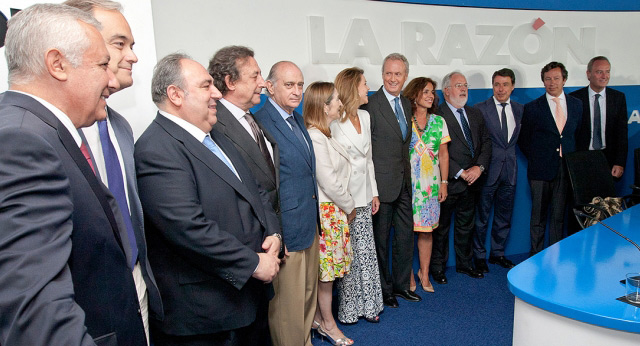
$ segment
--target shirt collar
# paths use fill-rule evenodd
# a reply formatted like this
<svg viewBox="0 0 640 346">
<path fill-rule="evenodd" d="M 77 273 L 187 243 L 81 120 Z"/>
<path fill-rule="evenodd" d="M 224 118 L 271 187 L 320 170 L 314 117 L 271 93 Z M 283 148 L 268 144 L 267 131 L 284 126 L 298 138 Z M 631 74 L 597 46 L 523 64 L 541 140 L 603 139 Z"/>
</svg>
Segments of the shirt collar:
<svg viewBox="0 0 640 346">
<path fill-rule="evenodd" d="M 496 99 L 494 95 L 492 98 L 493 98 L 495 104 L 497 105 L 501 105 L 501 102 Z M 511 103 L 510 98 L 505 102 L 503 102 L 508 104 L 510 105 Z"/>
<path fill-rule="evenodd" d="M 69 117 L 62 111 L 50 103 L 41 98 L 31 94 L 25 92 L 14 90 L 9 91 L 26 95 L 34 99 L 40 103 L 51 112 L 53 113 L 55 117 L 59 120 L 72 136 L 78 147 L 80 147 L 82 143 L 82 140 L 77 130 Z"/>
<path fill-rule="evenodd" d="M 292 116 L 293 116 L 293 112 L 290 114 L 285 111 L 270 97 L 268 99 L 275 108 L 279 113 L 284 120 L 286 121 L 286 119 Z"/>
<path fill-rule="evenodd" d="M 383 85 L 382 89 L 386 97 L 390 103 L 393 102 L 396 97 L 400 97 L 402 95 L 394 96 L 387 91 Z"/>
<path fill-rule="evenodd" d="M 549 93 L 545 93 L 546 97 L 548 101 L 553 101 L 554 96 L 550 95 Z M 560 100 L 565 101 L 565 97 L 564 90 L 558 97 Z"/>
<path fill-rule="evenodd" d="M 593 98 L 596 93 L 591 87 L 590 85 L 588 88 L 588 95 L 590 99 Z M 601 92 L 597 93 L 600 94 L 602 98 L 605 98 L 606 96 L 606 88 L 604 88 Z"/>
<path fill-rule="evenodd" d="M 202 143 L 208 134 L 204 132 L 194 125 L 179 117 L 166 112 L 159 109 L 159 113 L 169 120 L 173 122 L 182 128 L 190 134 L 197 140 Z"/>
<path fill-rule="evenodd" d="M 239 120 L 244 117 L 247 112 L 241 109 L 237 106 L 229 101 L 223 98 L 218 101 L 222 104 L 223 104 L 236 119 Z"/>
</svg>

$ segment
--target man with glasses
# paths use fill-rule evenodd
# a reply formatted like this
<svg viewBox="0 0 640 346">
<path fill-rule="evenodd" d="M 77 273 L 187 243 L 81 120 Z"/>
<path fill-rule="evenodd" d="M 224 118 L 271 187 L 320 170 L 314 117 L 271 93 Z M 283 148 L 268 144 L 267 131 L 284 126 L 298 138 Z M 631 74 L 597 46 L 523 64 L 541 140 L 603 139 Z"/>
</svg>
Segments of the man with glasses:
<svg viewBox="0 0 640 346">
<path fill-rule="evenodd" d="M 485 167 L 489 166 L 491 155 L 491 141 L 481 111 L 466 105 L 468 98 L 468 85 L 465 76 L 459 72 L 452 72 L 443 77 L 443 92 L 445 100 L 438 109 L 446 122 L 452 139 L 448 147 L 449 155 L 449 177 L 442 177 L 443 182 L 449 181 L 448 197 L 441 205 L 439 225 L 433 232 L 433 249 L 430 269 L 435 282 L 441 284 L 448 283 L 444 272 L 448 258 L 449 241 L 448 235 L 452 217 L 455 212 L 454 239 L 454 248 L 456 255 L 456 271 L 467 275 L 473 278 L 484 278 L 483 273 L 473 268 L 472 263 L 472 233 L 474 225 L 475 207 L 483 182 Z"/>
</svg>

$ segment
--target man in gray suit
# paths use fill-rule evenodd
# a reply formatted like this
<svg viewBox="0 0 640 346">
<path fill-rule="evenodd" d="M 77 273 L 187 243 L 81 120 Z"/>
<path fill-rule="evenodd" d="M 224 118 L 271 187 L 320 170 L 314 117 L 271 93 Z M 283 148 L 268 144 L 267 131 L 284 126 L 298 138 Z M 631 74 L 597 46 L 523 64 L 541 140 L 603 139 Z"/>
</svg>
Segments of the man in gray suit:
<svg viewBox="0 0 640 346">
<path fill-rule="evenodd" d="M 486 263 L 486 256 L 485 243 L 490 211 L 495 202 L 493 223 L 491 230 L 491 248 L 489 262 L 507 268 L 511 268 L 515 265 L 504 256 L 505 245 L 510 231 L 514 200 L 517 171 L 516 147 L 524 108 L 522 104 L 512 101 L 510 97 L 515 85 L 515 73 L 510 69 L 504 68 L 494 72 L 492 77 L 493 93 L 492 97 L 473 106 L 481 111 L 492 142 L 492 153 L 486 181 L 481 192 L 480 202 L 477 207 L 477 214 L 473 239 L 475 263 L 476 269 L 485 273 L 490 272 Z"/>
<path fill-rule="evenodd" d="M 118 82 L 108 66 L 110 57 L 98 28 L 100 24 L 86 13 L 65 5 L 39 4 L 23 10 L 10 19 L 5 50 L 9 74 L 9 90 L 0 96 L 0 186 L 0 329 L 0 345 L 145 345 L 147 341 L 131 269 L 126 230 L 121 227 L 122 217 L 113 195 L 96 177 L 80 149 L 82 141 L 76 128 L 87 126 L 106 117 L 105 107 L 110 88 L 118 88 Z"/>
<path fill-rule="evenodd" d="M 370 97 L 365 109 L 370 113 L 371 119 L 372 153 L 376 179 L 378 185 L 380 204 L 379 212 L 373 215 L 373 223 L 374 237 L 379 265 L 384 305 L 395 308 L 399 306 L 395 295 L 410 301 L 421 301 L 420 297 L 409 289 L 413 255 L 413 237 L 411 203 L 411 182 L 409 160 L 409 142 L 411 138 L 411 120 L 412 112 L 409 100 L 400 94 L 408 76 L 409 66 L 407 59 L 402 54 L 392 53 L 386 57 L 383 63 L 382 74 L 384 85 Z M 392 272 L 389 271 L 389 257 L 388 246 L 392 226 L 394 230 L 392 245 Z"/>
<path fill-rule="evenodd" d="M 158 316 L 162 313 L 161 299 L 155 280 L 147 260 L 143 213 L 138 194 L 133 156 L 134 150 L 134 142 L 132 130 L 126 119 L 112 108 L 107 106 L 107 118 L 80 130 L 83 140 L 82 152 L 88 154 L 93 165 L 94 172 L 113 193 L 122 212 L 125 226 L 129 232 L 126 250 L 130 250 L 132 272 L 138 295 L 141 313 L 148 340 L 149 334 L 148 314 L 150 309 L 153 315 Z M 120 87 L 115 89 L 110 89 L 111 94 L 133 85 L 132 66 L 139 60 L 133 51 L 134 39 L 129 24 L 122 14 L 122 8 L 119 3 L 108 0 L 68 0 L 65 4 L 82 10 L 90 14 L 103 25 L 100 31 L 110 55 L 109 68 L 115 75 Z"/>
<path fill-rule="evenodd" d="M 261 71 L 254 57 L 254 52 L 249 48 L 241 46 L 227 46 L 215 53 L 209 63 L 208 72 L 213 78 L 217 89 L 221 92 L 223 97 L 217 104 L 217 121 L 213 128 L 231 140 L 234 144 L 250 168 L 259 185 L 260 189 L 266 191 L 274 210 L 280 219 L 280 210 L 278 194 L 279 179 L 279 152 L 277 144 L 272 136 L 256 121 L 251 113 L 250 108 L 260 103 L 260 97 L 262 90 L 265 86 L 265 82 L 261 75 Z"/>
</svg>

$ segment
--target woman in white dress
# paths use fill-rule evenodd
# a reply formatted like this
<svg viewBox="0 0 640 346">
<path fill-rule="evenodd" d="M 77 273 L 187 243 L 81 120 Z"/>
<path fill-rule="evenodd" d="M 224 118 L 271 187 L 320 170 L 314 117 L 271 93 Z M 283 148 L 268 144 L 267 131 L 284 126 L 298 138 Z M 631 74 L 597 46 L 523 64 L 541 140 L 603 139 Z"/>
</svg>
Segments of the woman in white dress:
<svg viewBox="0 0 640 346">
<path fill-rule="evenodd" d="M 379 314 L 383 309 L 383 302 L 378 265 L 373 236 L 372 215 L 378 211 L 379 201 L 371 150 L 371 133 L 369 112 L 357 108 L 368 102 L 368 88 L 362 69 L 354 67 L 341 71 L 337 76 L 335 82 L 344 111 L 340 120 L 332 123 L 331 128 L 333 137 L 339 142 L 349 155 L 349 161 L 351 165 L 351 176 L 349 182 L 349 190 L 355 202 L 356 210 L 356 218 L 349 224 L 353 257 L 350 271 L 338 284 L 339 303 L 338 318 L 342 323 L 356 323 L 360 316 L 373 323 L 379 322 Z"/>
</svg>

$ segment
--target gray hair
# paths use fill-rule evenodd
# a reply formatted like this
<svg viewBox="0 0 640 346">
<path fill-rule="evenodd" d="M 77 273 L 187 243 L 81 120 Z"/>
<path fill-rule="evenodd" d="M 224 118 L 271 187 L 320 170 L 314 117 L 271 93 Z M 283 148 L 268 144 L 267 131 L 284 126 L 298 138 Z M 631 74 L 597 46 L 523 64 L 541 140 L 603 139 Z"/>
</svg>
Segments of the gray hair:
<svg viewBox="0 0 640 346">
<path fill-rule="evenodd" d="M 298 66 L 294 63 L 290 61 L 280 61 L 278 62 L 277 62 L 272 66 L 266 79 L 266 81 L 268 81 L 275 85 L 278 79 L 279 75 L 279 70 L 281 66 L 281 65 L 290 64 L 294 65 L 294 66 L 300 70 Z M 272 97 L 273 95 L 270 93 L 268 88 L 265 88 L 266 92 L 268 96 Z"/>
<path fill-rule="evenodd" d="M 603 56 L 596 56 L 596 57 L 591 58 L 587 65 L 587 71 L 592 71 L 593 64 L 597 61 L 605 61 L 609 64 L 611 65 L 609 60 L 607 57 Z"/>
<path fill-rule="evenodd" d="M 121 4 L 117 2 L 110 0 L 67 0 L 62 4 L 76 8 L 77 8 L 87 13 L 92 14 L 93 10 L 98 8 L 110 11 L 115 11 L 122 12 L 123 9 Z"/>
<path fill-rule="evenodd" d="M 454 71 L 449 73 L 443 78 L 442 85 L 442 90 L 451 86 L 450 81 L 452 77 L 456 75 L 460 75 L 466 78 L 461 72 L 457 71 Z"/>
<path fill-rule="evenodd" d="M 224 78 L 228 75 L 231 81 L 237 81 L 240 77 L 238 66 L 242 64 L 242 61 L 254 56 L 253 50 L 244 46 L 227 46 L 217 51 L 209 62 L 208 71 L 214 80 L 214 86 L 224 95 L 229 91 Z"/>
<path fill-rule="evenodd" d="M 173 53 L 166 56 L 159 61 L 154 68 L 151 84 L 152 101 L 157 105 L 163 103 L 167 98 L 167 89 L 171 84 L 185 91 L 185 81 L 182 73 L 181 60 L 193 60 L 189 55 L 182 53 Z"/>
<path fill-rule="evenodd" d="M 403 62 L 405 66 L 405 72 L 408 77 L 409 73 L 409 63 L 407 59 L 403 54 L 397 53 L 392 53 L 390 54 L 384 58 L 382 66 L 382 72 L 384 75 L 384 67 L 385 63 L 389 60 L 398 60 Z"/>
<path fill-rule="evenodd" d="M 102 26 L 92 16 L 75 8 L 58 4 L 36 4 L 19 12 L 9 20 L 5 41 L 5 55 L 8 67 L 8 76 L 9 84 L 24 84 L 28 83 L 45 72 L 46 68 L 43 57 L 48 50 L 53 49 L 59 50 L 65 58 L 75 68 L 82 64 L 82 58 L 90 43 L 87 33 L 79 22 L 83 22 L 100 30 Z"/>
</svg>

